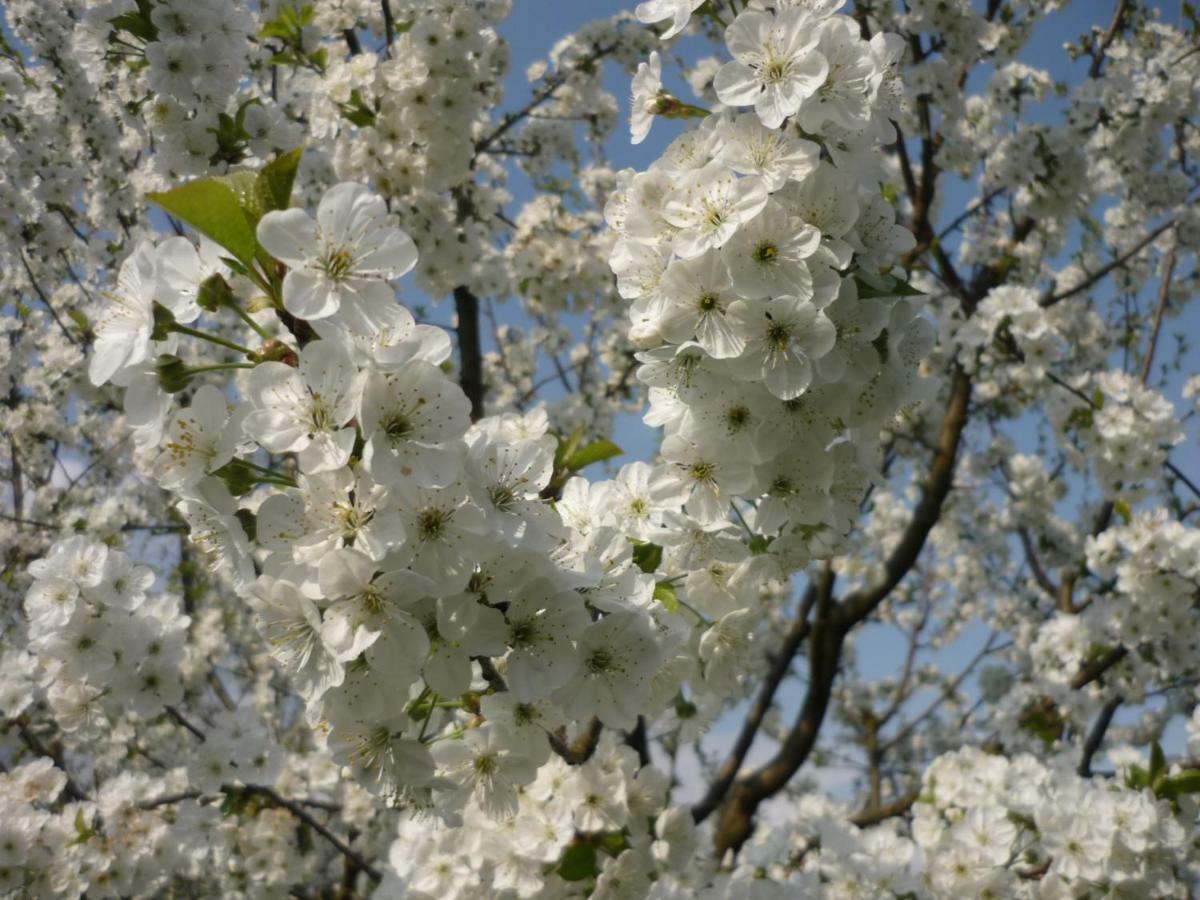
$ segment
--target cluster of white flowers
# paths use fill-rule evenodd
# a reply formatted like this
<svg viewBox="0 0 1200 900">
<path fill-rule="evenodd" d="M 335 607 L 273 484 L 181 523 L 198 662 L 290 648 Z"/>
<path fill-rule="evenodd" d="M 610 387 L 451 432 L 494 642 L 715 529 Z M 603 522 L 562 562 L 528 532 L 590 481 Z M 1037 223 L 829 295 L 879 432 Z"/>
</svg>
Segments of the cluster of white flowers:
<svg viewBox="0 0 1200 900">
<path fill-rule="evenodd" d="M 712 115 L 677 138 L 646 172 L 625 171 L 605 213 L 619 239 L 610 256 L 622 295 L 630 300 L 631 338 L 641 349 L 638 378 L 650 387 L 649 423 L 665 427 L 663 474 L 687 495 L 686 509 L 701 528 L 721 524 L 736 497 L 752 501 L 745 520 L 787 572 L 800 568 L 813 556 L 826 556 L 847 530 L 871 476 L 879 428 L 925 392 L 916 367 L 933 343 L 933 329 L 884 271 L 915 243 L 876 188 L 857 176 L 871 169 L 880 141 L 891 137 L 889 80 L 900 49 L 893 35 L 863 40 L 851 19 L 832 14 L 837 3 L 807 9 L 781 4 L 779 9 L 749 9 L 738 15 L 725 33 L 732 60 L 717 72 L 716 95 L 729 106 L 754 106 L 755 112 Z"/>
<path fill-rule="evenodd" d="M 1123 3 L 1066 52 L 1084 63 L 1068 85 L 1029 37 L 1060 2 L 876 1 L 843 15 L 844 0 L 656 0 L 577 29 L 524 69 L 531 93 L 500 109 L 512 59 L 503 35 L 512 0 L 60 0 L 8 0 L 0 42 L 0 116 L 15 139 L 2 143 L 0 441 L 0 892 L 22 896 L 309 895 L 656 898 L 1186 896 L 1196 882 L 1198 544 L 1186 408 L 1200 393 L 1187 334 L 1199 231 L 1194 36 L 1160 12 Z M 606 88 L 610 61 L 632 76 L 632 142 L 688 122 L 650 166 L 616 172 L 606 158 L 621 106 Z M 654 455 L 596 473 L 612 458 L 648 398 Z M 955 209 L 947 186 L 974 180 L 979 197 Z M 714 56 L 677 51 L 680 36 L 714 41 Z M 406 274 L 423 294 L 398 305 L 392 283 Z M 735 743 L 722 717 L 751 706 Z M 669 92 L 680 74 L 700 107 Z"/>
<path fill-rule="evenodd" d="M 633 728 L 666 648 L 679 640 L 656 616 L 678 619 L 654 599 L 655 579 L 635 563 L 630 537 L 645 538 L 666 509 L 678 514 L 681 496 L 648 480 L 645 464 L 631 464 L 610 486 L 573 479 L 546 493 L 557 467 L 544 413 L 470 421 L 470 401 L 441 369 L 451 345 L 441 330 L 415 325 L 410 314 L 392 302 L 387 282 L 416 263 L 411 240 L 388 221 L 382 199 L 353 184 L 341 184 L 326 192 L 314 220 L 299 208 L 266 213 L 258 226 L 258 242 L 287 269 L 278 286 L 282 310 L 304 318 L 320 336 L 297 348 L 277 340 L 248 355 L 256 362 L 184 368 L 153 331 L 163 323 L 196 339 L 207 334 L 172 313 L 194 294 L 171 280 L 179 271 L 198 272 L 208 290 L 235 278 L 228 270 L 207 274 L 186 239 L 140 246 L 123 267 L 112 305 L 121 313 L 98 324 L 98 351 L 92 377 L 125 380 L 152 355 L 160 382 L 175 391 L 215 370 L 244 369 L 236 402 L 212 384 L 200 385 L 181 409 L 162 391 L 139 427 L 147 469 L 175 494 L 194 539 L 257 612 L 263 638 L 307 705 L 308 722 L 323 723 L 334 758 L 387 798 L 433 790 L 440 813 L 453 818 L 469 799 L 495 817 L 507 815 L 549 751 L 548 738 L 570 721 Z M 509 691 L 520 707 L 508 725 L 496 718 L 458 735 L 478 700 L 471 697 L 488 685 Z M 50 598 L 56 586 L 48 583 L 35 596 Z M 143 327 L 127 328 L 131 313 Z M 547 501 L 562 490 L 557 509 Z"/>
<path fill-rule="evenodd" d="M 257 28 L 254 16 L 233 0 L 164 0 L 152 4 L 125 0 L 89 4 L 79 36 L 81 53 L 97 66 L 108 60 L 144 60 L 143 81 L 150 94 L 137 102 L 161 141 L 154 155 L 154 164 L 163 175 L 201 173 L 240 162 L 249 156 L 266 159 L 272 151 L 292 147 L 300 138 L 299 125 L 287 119 L 269 94 L 236 97 L 251 58 L 266 54 L 252 43 Z"/>
<path fill-rule="evenodd" d="M 115 710 L 131 711 L 144 716 L 158 716 L 165 705 L 177 703 L 184 693 L 178 670 L 187 652 L 186 631 L 190 619 L 182 614 L 178 596 L 148 593 L 155 578 L 150 568 L 134 565 L 127 554 L 81 535 L 56 544 L 47 556 L 29 566 L 34 581 L 24 600 L 30 646 L 43 666 L 39 679 L 46 685 L 45 698 L 62 730 L 87 738 L 107 726 L 107 716 Z M 14 716 L 36 698 L 28 694 L 22 703 L 5 711 Z"/>
<path fill-rule="evenodd" d="M 1116 370 L 1077 376 L 1072 391 L 1059 391 L 1048 411 L 1056 427 L 1078 439 L 1075 447 L 1065 440 L 1068 451 L 1075 453 L 1080 469 L 1091 465 L 1104 495 L 1135 498 L 1142 494 L 1147 483 L 1161 478 L 1168 451 L 1186 438 L 1173 406 L 1160 391 L 1145 385 L 1133 374 Z"/>
<path fill-rule="evenodd" d="M 1109 529 L 1087 542 L 1087 565 L 1102 579 L 1115 581 L 1115 591 L 1099 598 L 1087 614 L 1100 646 L 1124 646 L 1130 650 L 1128 665 L 1134 667 L 1130 689 L 1137 690 L 1136 685 L 1189 675 L 1197 670 L 1198 649 L 1196 596 L 1200 586 L 1200 530 L 1170 518 L 1164 509 L 1136 513 L 1128 523 Z"/>
<path fill-rule="evenodd" d="M 913 839 L 923 855 L 926 887 L 932 897 L 1017 897 L 1076 896 L 1079 885 L 1124 896 L 1188 897 L 1186 849 L 1189 840 L 1187 816 L 1149 790 L 1128 788 L 1117 779 L 1084 779 L 1075 774 L 1070 760 L 1046 763 L 1026 754 L 1008 758 L 968 747 L 938 758 L 925 773 L 922 799 L 914 806 Z"/>
</svg>

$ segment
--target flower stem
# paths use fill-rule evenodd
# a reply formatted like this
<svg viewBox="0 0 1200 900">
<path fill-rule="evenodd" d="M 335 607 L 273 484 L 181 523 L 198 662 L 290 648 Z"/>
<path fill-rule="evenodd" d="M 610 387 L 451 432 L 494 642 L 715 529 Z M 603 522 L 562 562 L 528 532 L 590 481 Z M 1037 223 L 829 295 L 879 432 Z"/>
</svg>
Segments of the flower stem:
<svg viewBox="0 0 1200 900">
<path fill-rule="evenodd" d="M 207 372 L 234 369 L 251 369 L 256 366 L 251 363 L 223 363 L 185 369 L 186 373 L 189 376 Z"/>
<path fill-rule="evenodd" d="M 172 323 L 169 330 L 178 333 L 187 335 L 211 342 L 228 348 L 248 356 L 253 352 L 247 348 L 208 332 L 176 323 Z"/>
</svg>

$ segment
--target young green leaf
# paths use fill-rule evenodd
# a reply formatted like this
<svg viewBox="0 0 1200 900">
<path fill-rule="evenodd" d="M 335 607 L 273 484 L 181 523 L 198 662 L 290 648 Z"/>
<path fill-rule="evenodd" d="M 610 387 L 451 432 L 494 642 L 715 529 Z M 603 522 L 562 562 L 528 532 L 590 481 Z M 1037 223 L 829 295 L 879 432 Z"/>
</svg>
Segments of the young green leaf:
<svg viewBox="0 0 1200 900">
<path fill-rule="evenodd" d="M 656 584 L 653 595 L 667 610 L 673 613 L 677 613 L 680 608 L 680 602 L 675 587 L 671 584 L 667 582 L 660 582 Z"/>
<path fill-rule="evenodd" d="M 633 560 L 643 572 L 652 573 L 656 571 L 662 560 L 663 554 L 663 548 L 659 545 L 649 542 L 635 541 L 632 553 Z"/>
<path fill-rule="evenodd" d="M 264 166 L 257 177 L 256 192 L 264 211 L 270 211 L 287 209 L 290 203 L 295 178 L 303 152 L 303 148 L 297 148 L 278 156 Z"/>
<path fill-rule="evenodd" d="M 601 439 L 576 450 L 565 460 L 564 466 L 568 471 L 576 472 L 589 465 L 618 456 L 623 452 L 619 446 L 606 439 Z"/>
<path fill-rule="evenodd" d="M 247 266 L 252 265 L 257 246 L 254 230 L 243 211 L 236 192 L 228 185 L 212 179 L 204 179 L 191 182 L 168 191 L 148 194 L 147 199 L 207 236 L 229 252 L 240 262 Z"/>
</svg>

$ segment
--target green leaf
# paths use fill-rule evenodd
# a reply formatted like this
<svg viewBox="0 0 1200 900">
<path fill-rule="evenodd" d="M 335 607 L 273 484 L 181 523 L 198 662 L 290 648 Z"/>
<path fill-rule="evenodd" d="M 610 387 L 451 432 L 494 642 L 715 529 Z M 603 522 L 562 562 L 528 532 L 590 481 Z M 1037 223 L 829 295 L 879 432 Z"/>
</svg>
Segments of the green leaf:
<svg viewBox="0 0 1200 900">
<path fill-rule="evenodd" d="M 629 844 L 625 832 L 611 832 L 600 835 L 597 841 L 600 849 L 614 857 L 618 856 L 628 848 Z"/>
<path fill-rule="evenodd" d="M 652 573 L 656 571 L 662 560 L 663 554 L 663 548 L 655 543 L 639 541 L 635 541 L 632 553 L 633 560 L 643 572 Z"/>
<path fill-rule="evenodd" d="M 1167 770 L 1167 763 L 1164 752 L 1158 741 L 1154 741 L 1151 748 L 1150 768 L 1148 773 L 1149 783 L 1152 788 L 1157 789 L 1160 780 Z"/>
<path fill-rule="evenodd" d="M 234 194 L 248 222 L 252 227 L 256 227 L 258 221 L 266 210 L 262 206 L 256 188 L 258 176 L 255 172 L 248 170 L 241 170 L 222 176 L 216 176 L 213 180 L 229 188 Z"/>
<path fill-rule="evenodd" d="M 675 587 L 671 584 L 667 582 L 660 582 L 656 584 L 653 595 L 667 610 L 673 613 L 679 612 L 680 608 L 680 602 Z"/>
<path fill-rule="evenodd" d="M 202 233 L 230 252 L 236 259 L 248 267 L 252 265 L 257 247 L 254 231 L 239 202 L 237 193 L 228 185 L 212 179 L 204 179 L 191 182 L 168 191 L 148 194 L 147 199 Z"/>
<path fill-rule="evenodd" d="M 196 301 L 198 306 L 205 311 L 213 312 L 222 307 L 236 302 L 231 288 L 220 274 L 213 274 L 201 282 L 197 294 Z"/>
<path fill-rule="evenodd" d="M 579 881 L 595 877 L 600 873 L 596 858 L 596 850 L 593 844 L 587 841 L 582 841 L 567 848 L 563 855 L 558 868 L 560 876 L 567 881 Z"/>
<path fill-rule="evenodd" d="M 240 508 L 236 511 L 235 515 L 242 527 L 249 541 L 252 543 L 256 540 L 257 526 L 257 519 L 256 514 L 249 510 Z"/>
<path fill-rule="evenodd" d="M 231 494 L 237 498 L 250 492 L 259 483 L 260 479 L 257 474 L 240 460 L 236 458 L 211 473 L 215 477 L 223 481 Z"/>
<path fill-rule="evenodd" d="M 568 471 L 576 472 L 589 465 L 621 455 L 623 451 L 614 442 L 602 438 L 575 451 L 565 461 L 564 466 Z"/>
<path fill-rule="evenodd" d="M 1161 798 L 1174 800 L 1183 795 L 1200 793 L 1200 770 L 1192 769 L 1164 779 L 1159 783 L 1155 793 Z"/>
<path fill-rule="evenodd" d="M 1150 781 L 1149 776 L 1146 770 L 1137 764 L 1131 766 L 1125 782 L 1129 788 L 1135 790 L 1140 790 L 1149 786 Z"/>
<path fill-rule="evenodd" d="M 575 450 L 579 445 L 583 437 L 583 431 L 582 427 L 578 427 L 565 439 L 560 437 L 555 453 L 554 466 L 556 470 L 564 468 L 565 462 L 568 457 L 573 454 Z"/>
<path fill-rule="evenodd" d="M 1116 499 L 1113 504 L 1114 511 L 1120 516 L 1124 523 L 1128 524 L 1131 520 L 1132 516 L 1131 508 L 1129 503 L 1123 499 Z"/>
<path fill-rule="evenodd" d="M 295 179 L 304 148 L 297 148 L 280 155 L 263 167 L 258 176 L 256 186 L 256 193 L 265 211 L 283 210 L 289 207 Z"/>
<path fill-rule="evenodd" d="M 78 309 L 68 309 L 67 314 L 83 334 L 89 334 L 90 330 L 90 323 L 86 315 Z"/>
<path fill-rule="evenodd" d="M 136 0 L 136 11 L 126 12 L 108 21 L 115 29 L 125 31 L 147 43 L 153 42 L 158 39 L 158 29 L 151 17 L 152 7 L 148 0 Z"/>
<path fill-rule="evenodd" d="M 854 280 L 857 287 L 860 299 L 871 299 L 910 296 L 926 296 L 920 291 L 905 281 L 885 275 L 879 279 L 886 287 L 877 287 L 855 274 Z"/>
</svg>

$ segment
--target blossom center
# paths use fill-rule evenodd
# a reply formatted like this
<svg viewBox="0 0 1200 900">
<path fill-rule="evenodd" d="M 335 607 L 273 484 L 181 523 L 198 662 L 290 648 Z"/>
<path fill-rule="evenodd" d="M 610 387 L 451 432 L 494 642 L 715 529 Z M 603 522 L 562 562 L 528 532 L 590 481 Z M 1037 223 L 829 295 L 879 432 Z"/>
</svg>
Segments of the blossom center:
<svg viewBox="0 0 1200 900">
<path fill-rule="evenodd" d="M 594 674 L 599 674 L 610 670 L 614 668 L 614 660 L 612 654 L 606 648 L 596 648 L 588 657 L 585 664 L 588 670 Z"/>
<path fill-rule="evenodd" d="M 352 270 L 354 261 L 353 255 L 349 249 L 344 247 L 332 248 L 322 261 L 322 269 L 329 278 L 334 281 L 343 280 Z"/>
<path fill-rule="evenodd" d="M 446 510 L 431 508 L 421 512 L 417 518 L 418 531 L 422 540 L 429 541 L 440 539 L 445 533 L 447 524 L 451 516 Z"/>
<path fill-rule="evenodd" d="M 405 440 L 412 433 L 413 427 L 409 418 L 401 413 L 395 413 L 384 418 L 381 422 L 381 428 L 391 441 L 398 442 Z"/>
</svg>

